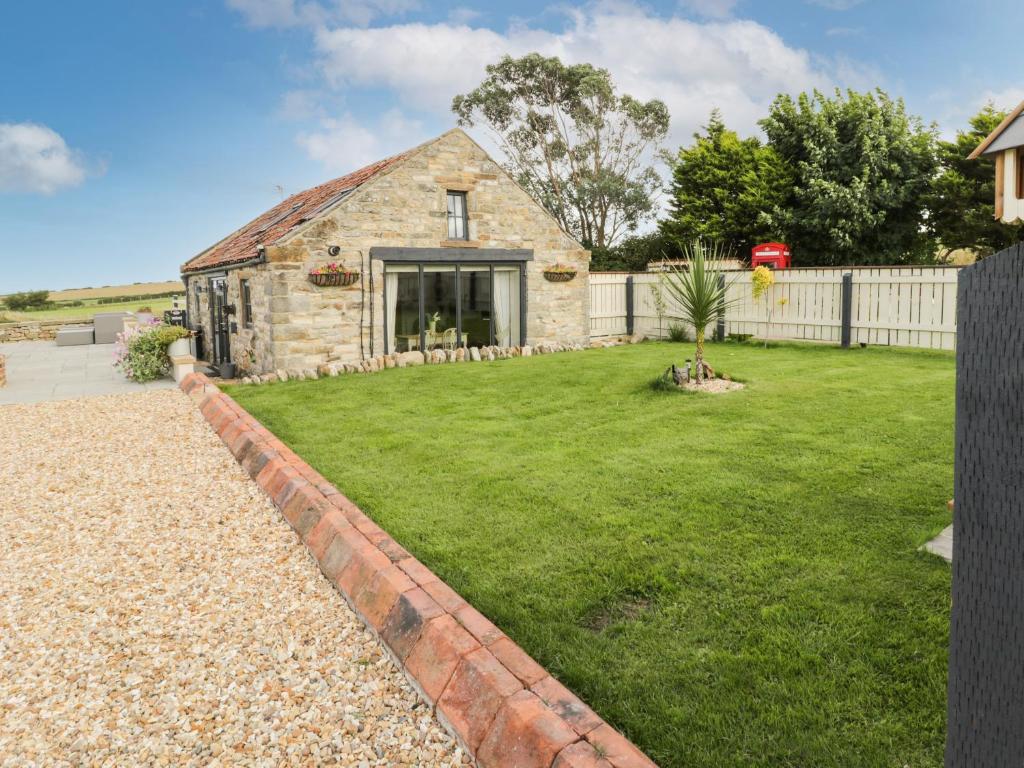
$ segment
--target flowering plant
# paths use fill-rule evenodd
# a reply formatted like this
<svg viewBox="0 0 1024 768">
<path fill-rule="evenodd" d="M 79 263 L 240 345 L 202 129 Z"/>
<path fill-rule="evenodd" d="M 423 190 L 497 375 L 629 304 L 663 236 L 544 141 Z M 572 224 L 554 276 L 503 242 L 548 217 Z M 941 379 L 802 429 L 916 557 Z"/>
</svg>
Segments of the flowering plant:
<svg viewBox="0 0 1024 768">
<path fill-rule="evenodd" d="M 775 279 L 774 274 L 771 269 L 763 265 L 755 268 L 752 274 L 751 279 L 753 287 L 753 298 L 756 300 L 774 285 Z"/>
<path fill-rule="evenodd" d="M 179 326 L 164 325 L 159 320 L 153 319 L 126 330 L 118 335 L 115 347 L 113 365 L 132 381 L 144 382 L 161 378 L 167 374 L 171 365 L 167 350 L 172 342 L 190 335 L 188 330 Z"/>
<path fill-rule="evenodd" d="M 329 274 L 351 274 L 355 271 L 348 269 L 342 265 L 335 262 L 332 262 L 325 265 L 315 267 L 308 273 L 314 275 Z"/>
</svg>

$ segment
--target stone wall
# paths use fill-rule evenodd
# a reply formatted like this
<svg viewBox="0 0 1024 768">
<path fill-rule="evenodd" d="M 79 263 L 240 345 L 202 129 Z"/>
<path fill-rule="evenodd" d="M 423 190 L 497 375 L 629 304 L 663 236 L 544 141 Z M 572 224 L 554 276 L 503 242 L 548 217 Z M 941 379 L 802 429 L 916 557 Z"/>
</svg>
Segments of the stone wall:
<svg viewBox="0 0 1024 768">
<path fill-rule="evenodd" d="M 299 229 L 279 244 L 266 247 L 267 264 L 254 269 L 268 274 L 270 332 L 257 348 L 257 373 L 280 369 L 306 369 L 336 362 L 355 362 L 384 354 L 383 262 L 370 260 L 370 249 L 375 246 L 408 247 L 461 247 L 469 254 L 481 248 L 534 250 L 534 260 L 527 263 L 527 336 L 523 344 L 556 343 L 586 345 L 589 341 L 588 253 L 562 232 L 554 220 L 502 171 L 488 155 L 461 131 L 452 131 L 422 148 L 388 172 L 372 180 L 330 214 Z M 361 273 L 360 282 L 345 288 L 323 288 L 312 285 L 306 276 L 312 267 L 334 261 Z M 469 241 L 447 241 L 446 190 L 467 192 Z M 544 268 L 556 264 L 570 265 L 579 272 L 573 281 L 550 283 L 543 276 Z M 342 248 L 335 258 L 327 253 L 332 244 Z"/>
<path fill-rule="evenodd" d="M 231 358 L 236 364 L 240 375 L 245 375 L 264 372 L 263 367 L 271 358 L 270 342 L 272 330 L 270 321 L 271 291 L 271 272 L 264 268 L 244 267 L 227 272 L 228 303 L 236 305 L 236 313 L 230 320 L 235 323 L 236 329 L 230 336 Z M 210 310 L 209 275 L 197 275 L 189 277 L 187 297 L 190 327 L 203 330 L 204 358 L 209 362 L 212 358 L 212 321 Z M 250 328 L 244 323 L 240 281 L 244 279 L 249 279 L 252 308 L 252 323 Z M 201 292 L 196 291 L 197 286 L 203 287 Z"/>
<path fill-rule="evenodd" d="M 89 320 L 85 319 L 79 320 L 63 320 L 39 321 L 30 321 L 0 324 L 0 343 L 16 342 L 21 341 L 50 340 L 55 339 L 57 331 L 63 326 L 71 324 L 91 324 Z"/>
</svg>

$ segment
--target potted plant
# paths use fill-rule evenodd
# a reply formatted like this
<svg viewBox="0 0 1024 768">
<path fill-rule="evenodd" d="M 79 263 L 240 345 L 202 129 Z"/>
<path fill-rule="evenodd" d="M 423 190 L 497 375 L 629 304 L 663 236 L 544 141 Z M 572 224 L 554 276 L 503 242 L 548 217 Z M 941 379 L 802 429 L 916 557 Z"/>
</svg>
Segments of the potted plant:
<svg viewBox="0 0 1024 768">
<path fill-rule="evenodd" d="M 114 365 L 130 379 L 137 382 L 151 381 L 165 376 L 171 369 L 169 349 L 174 342 L 188 339 L 189 331 L 183 327 L 166 325 L 155 322 L 130 327 L 119 335 L 115 351 Z"/>
<path fill-rule="evenodd" d="M 436 333 L 437 326 L 440 321 L 440 316 L 439 312 L 433 312 L 435 313 L 426 316 L 429 331 L 432 335 Z"/>
<path fill-rule="evenodd" d="M 567 282 L 573 280 L 577 274 L 577 270 L 570 266 L 559 264 L 544 268 L 543 272 L 544 278 L 551 282 Z"/>
<path fill-rule="evenodd" d="M 359 278 L 360 273 L 346 268 L 338 263 L 332 262 L 325 265 L 314 267 L 308 274 L 308 278 L 315 286 L 348 286 L 354 284 Z"/>
</svg>

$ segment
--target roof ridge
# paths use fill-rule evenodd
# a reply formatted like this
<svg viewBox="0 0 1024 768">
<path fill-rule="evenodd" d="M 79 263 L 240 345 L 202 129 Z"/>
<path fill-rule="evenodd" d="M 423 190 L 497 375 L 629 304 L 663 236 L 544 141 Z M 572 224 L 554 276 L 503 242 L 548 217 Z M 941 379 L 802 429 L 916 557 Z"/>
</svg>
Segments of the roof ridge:
<svg viewBox="0 0 1024 768">
<path fill-rule="evenodd" d="M 343 175 L 292 194 L 219 241 L 185 262 L 181 269 L 183 273 L 192 272 L 247 261 L 255 257 L 259 246 L 280 240 L 299 225 L 314 218 L 355 190 L 431 143 L 435 142 L 455 129 L 451 129 L 443 134 L 419 145 L 374 162 Z"/>
</svg>

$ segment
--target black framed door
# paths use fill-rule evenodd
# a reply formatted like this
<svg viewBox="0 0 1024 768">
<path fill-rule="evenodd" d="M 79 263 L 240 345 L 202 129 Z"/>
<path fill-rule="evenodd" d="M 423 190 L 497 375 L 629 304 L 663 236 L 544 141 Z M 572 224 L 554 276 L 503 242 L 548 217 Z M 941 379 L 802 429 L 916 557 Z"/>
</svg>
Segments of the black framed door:
<svg viewBox="0 0 1024 768">
<path fill-rule="evenodd" d="M 208 290 L 211 318 L 211 338 L 210 343 L 211 363 L 218 364 L 231 361 L 229 327 L 229 314 L 227 310 L 228 302 L 226 277 L 209 277 Z"/>
</svg>

